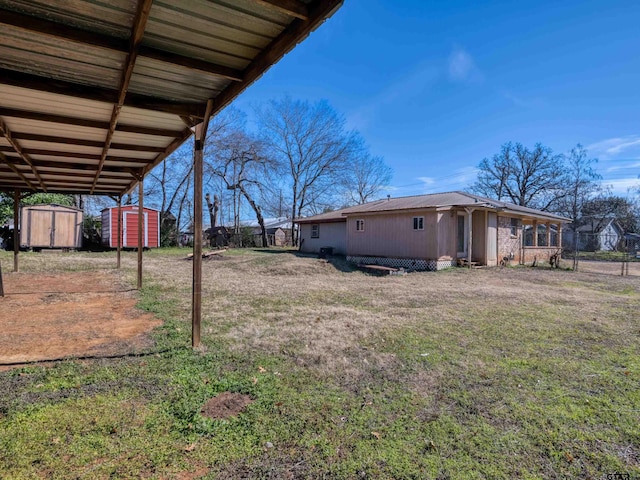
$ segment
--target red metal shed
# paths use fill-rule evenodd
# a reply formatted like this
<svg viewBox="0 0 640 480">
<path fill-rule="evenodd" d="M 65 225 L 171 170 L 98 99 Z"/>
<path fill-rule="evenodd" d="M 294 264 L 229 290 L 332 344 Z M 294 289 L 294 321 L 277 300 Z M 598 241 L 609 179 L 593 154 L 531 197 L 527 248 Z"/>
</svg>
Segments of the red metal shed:
<svg viewBox="0 0 640 480">
<path fill-rule="evenodd" d="M 121 207 L 122 217 L 121 223 L 122 233 L 122 248 L 136 248 L 138 245 L 138 218 L 139 206 L 126 205 Z M 144 208 L 144 220 L 143 224 L 144 238 L 143 246 L 149 248 L 155 248 L 160 246 L 160 212 L 154 209 Z M 118 211 L 118 207 L 113 207 L 102 210 L 102 244 L 113 248 L 117 247 Z"/>
</svg>

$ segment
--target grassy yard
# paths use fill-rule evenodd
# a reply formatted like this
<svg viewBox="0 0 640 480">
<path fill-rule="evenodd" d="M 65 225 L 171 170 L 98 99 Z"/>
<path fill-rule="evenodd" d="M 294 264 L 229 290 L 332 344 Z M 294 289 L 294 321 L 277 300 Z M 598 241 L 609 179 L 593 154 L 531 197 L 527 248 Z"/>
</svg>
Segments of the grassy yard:
<svg viewBox="0 0 640 480">
<path fill-rule="evenodd" d="M 32 366 L 0 372 L 0 478 L 156 478 L 160 479 L 231 478 L 515 479 L 606 478 L 609 473 L 625 473 L 640 479 L 640 286 L 637 277 L 622 277 L 526 268 L 473 270 L 455 269 L 434 273 L 414 273 L 401 277 L 373 277 L 354 270 L 340 260 L 333 263 L 284 251 L 230 251 L 222 259 L 203 262 L 203 348 L 195 352 L 190 349 L 191 262 L 184 260 L 185 250 L 157 250 L 145 255 L 145 285 L 138 304 L 165 321 L 153 334 L 156 343 L 148 356 L 60 362 L 50 366 Z M 59 255 L 21 254 L 24 271 L 62 271 L 112 267 L 114 253 Z M 246 393 L 254 400 L 241 415 L 225 420 L 209 420 L 200 414 L 204 402 L 224 391 Z M 135 283 L 135 253 L 124 254 L 122 275 L 125 282 Z M 6 275 L 12 254 L 0 252 Z"/>
</svg>

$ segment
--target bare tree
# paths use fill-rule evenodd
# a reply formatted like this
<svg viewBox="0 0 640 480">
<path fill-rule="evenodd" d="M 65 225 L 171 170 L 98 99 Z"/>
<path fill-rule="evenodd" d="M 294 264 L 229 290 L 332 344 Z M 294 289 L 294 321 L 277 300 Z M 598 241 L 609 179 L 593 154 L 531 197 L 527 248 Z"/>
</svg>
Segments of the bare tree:
<svg viewBox="0 0 640 480">
<path fill-rule="evenodd" d="M 501 154 L 497 154 L 491 159 L 484 158 L 479 165 L 479 172 L 477 182 L 471 187 L 474 191 L 483 195 L 500 200 L 507 200 L 515 204 L 543 210 L 548 210 L 555 206 L 567 193 L 565 188 L 566 182 L 563 156 L 554 154 L 551 149 L 538 143 L 531 151 L 519 143 L 509 143 L 502 145 Z"/>
<path fill-rule="evenodd" d="M 372 156 L 364 143 L 356 138 L 355 142 L 358 146 L 352 149 L 353 153 L 342 178 L 342 185 L 344 188 L 348 203 L 362 204 L 374 199 L 390 183 L 392 176 L 392 169 L 385 163 L 383 158 L 379 156 Z"/>
<path fill-rule="evenodd" d="M 263 187 L 270 177 L 270 169 L 273 165 L 269 158 L 263 154 L 261 144 L 245 132 L 244 117 L 235 110 L 232 118 L 222 118 L 223 126 L 218 125 L 208 137 L 208 147 L 205 153 L 206 162 L 204 167 L 208 173 L 222 180 L 227 190 L 236 191 L 246 200 L 254 212 L 261 230 L 262 243 L 264 247 L 268 246 L 264 217 L 259 202 Z"/>
<path fill-rule="evenodd" d="M 588 158 L 587 152 L 579 143 L 565 158 L 565 194 L 559 200 L 554 211 L 569 218 L 573 221 L 569 227 L 572 231 L 574 242 L 574 251 L 573 268 L 577 270 L 578 229 L 583 223 L 583 209 L 598 192 L 600 189 L 599 181 L 602 177 L 594 171 L 593 166 L 597 163 L 597 159 L 593 158 Z"/>
<path fill-rule="evenodd" d="M 291 218 L 292 222 L 304 214 L 310 204 L 336 189 L 338 175 L 343 172 L 348 162 L 352 145 L 350 137 L 345 130 L 345 120 L 323 100 L 314 104 L 285 97 L 280 100 L 274 100 L 264 107 L 256 111 L 263 142 L 269 153 L 279 165 L 280 171 L 286 175 L 285 183 L 290 191 Z M 294 246 L 297 242 L 295 229 L 291 229 Z"/>
</svg>

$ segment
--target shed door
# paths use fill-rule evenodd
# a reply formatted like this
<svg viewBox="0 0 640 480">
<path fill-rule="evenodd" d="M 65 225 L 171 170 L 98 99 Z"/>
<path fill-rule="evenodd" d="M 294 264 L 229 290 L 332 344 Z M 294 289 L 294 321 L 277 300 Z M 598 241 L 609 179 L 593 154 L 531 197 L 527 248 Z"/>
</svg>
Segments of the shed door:
<svg viewBox="0 0 640 480">
<path fill-rule="evenodd" d="M 43 210 L 29 209 L 28 230 L 28 239 L 27 246 L 31 248 L 36 247 L 52 247 L 52 241 L 53 212 L 49 210 Z"/>
<path fill-rule="evenodd" d="M 56 247 L 60 248 L 64 247 L 68 248 L 77 247 L 76 242 L 78 225 L 76 224 L 77 214 L 74 212 L 67 212 L 59 211 L 53 213 L 53 222 L 54 228 L 52 238 L 53 236 L 53 242 L 52 247 Z"/>
<path fill-rule="evenodd" d="M 138 246 L 138 211 L 134 212 L 123 212 L 123 247 L 135 248 Z M 148 248 L 148 215 L 145 211 L 144 218 L 143 233 L 144 237 L 143 246 Z"/>
</svg>

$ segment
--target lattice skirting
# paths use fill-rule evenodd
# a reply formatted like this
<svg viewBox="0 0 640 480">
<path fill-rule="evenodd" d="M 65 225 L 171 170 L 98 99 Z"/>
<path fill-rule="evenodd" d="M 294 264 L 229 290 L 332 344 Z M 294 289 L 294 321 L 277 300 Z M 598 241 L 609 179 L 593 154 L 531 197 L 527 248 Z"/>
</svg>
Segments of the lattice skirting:
<svg viewBox="0 0 640 480">
<path fill-rule="evenodd" d="M 347 256 L 347 261 L 358 264 L 366 264 L 379 265 L 397 268 L 404 268 L 408 270 L 421 270 L 434 271 L 452 267 L 455 265 L 453 260 L 442 261 L 419 259 L 408 259 L 383 257 L 361 256 Z"/>
</svg>

